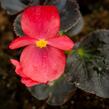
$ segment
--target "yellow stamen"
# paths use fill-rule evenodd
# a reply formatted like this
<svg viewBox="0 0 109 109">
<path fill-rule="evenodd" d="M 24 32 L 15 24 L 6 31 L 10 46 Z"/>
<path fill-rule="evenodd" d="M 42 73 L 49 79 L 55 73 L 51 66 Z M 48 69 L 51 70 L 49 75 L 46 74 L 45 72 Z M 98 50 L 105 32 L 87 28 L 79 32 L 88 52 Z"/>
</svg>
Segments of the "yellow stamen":
<svg viewBox="0 0 109 109">
<path fill-rule="evenodd" d="M 37 41 L 36 42 L 36 46 L 40 48 L 46 47 L 48 43 L 46 40 L 42 39 L 41 39 Z"/>
</svg>

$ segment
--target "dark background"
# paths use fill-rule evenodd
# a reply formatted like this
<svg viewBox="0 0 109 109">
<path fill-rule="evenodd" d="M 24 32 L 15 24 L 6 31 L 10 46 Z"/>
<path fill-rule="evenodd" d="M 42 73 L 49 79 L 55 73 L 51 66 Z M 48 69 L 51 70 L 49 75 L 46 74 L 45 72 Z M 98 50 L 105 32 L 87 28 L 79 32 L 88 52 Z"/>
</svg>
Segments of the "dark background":
<svg viewBox="0 0 109 109">
<path fill-rule="evenodd" d="M 20 81 L 19 77 L 17 77 L 14 71 L 14 67 L 10 64 L 9 59 L 11 56 L 15 56 L 15 55 L 17 51 L 17 56 L 19 53 L 20 52 L 16 50 L 12 51 L 8 49 L 8 45 L 10 42 L 15 36 L 14 31 L 13 33 L 13 28 L 12 24 L 15 17 L 16 16 L 11 16 L 7 15 L 5 11 L 0 8 L 0 109 L 8 109 L 6 108 L 13 109 L 109 109 L 109 99 L 104 99 L 91 94 L 90 94 L 78 89 L 74 94 L 70 100 L 65 104 L 63 106 L 59 106 L 55 107 L 56 106 L 50 106 L 46 104 L 46 101 L 41 101 L 37 100 L 33 97 L 31 95 L 25 87 L 25 86 L 20 83 Z M 109 29 L 109 0 L 78 0 L 78 2 L 80 5 L 80 10 L 82 13 L 85 23 L 84 27 L 82 31 L 78 36 L 80 37 L 84 37 L 86 35 L 90 32 L 94 31 L 94 30 L 103 28 Z"/>
</svg>

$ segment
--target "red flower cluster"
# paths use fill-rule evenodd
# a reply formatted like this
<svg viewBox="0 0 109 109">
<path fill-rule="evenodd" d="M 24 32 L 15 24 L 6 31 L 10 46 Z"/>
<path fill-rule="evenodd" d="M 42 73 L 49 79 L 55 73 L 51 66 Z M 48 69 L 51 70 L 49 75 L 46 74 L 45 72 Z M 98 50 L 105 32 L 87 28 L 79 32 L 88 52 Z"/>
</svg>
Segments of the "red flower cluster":
<svg viewBox="0 0 109 109">
<path fill-rule="evenodd" d="M 65 35 L 61 36 L 59 35 L 60 23 L 60 19 L 58 11 L 56 7 L 54 6 L 33 6 L 24 10 L 21 20 L 21 25 L 22 29 L 25 34 L 25 36 L 21 37 L 18 38 L 13 41 L 12 42 L 9 47 L 10 49 L 14 49 L 26 46 L 23 51 L 20 58 L 20 62 L 16 61 L 18 60 L 11 59 L 11 63 L 15 66 L 16 66 L 16 72 L 20 77 L 21 75 L 21 82 L 25 84 L 28 87 L 38 84 L 45 83 L 58 79 L 64 72 L 65 65 L 66 63 L 66 59 L 64 54 L 64 50 L 71 50 L 74 45 L 74 43 L 66 36 Z"/>
</svg>

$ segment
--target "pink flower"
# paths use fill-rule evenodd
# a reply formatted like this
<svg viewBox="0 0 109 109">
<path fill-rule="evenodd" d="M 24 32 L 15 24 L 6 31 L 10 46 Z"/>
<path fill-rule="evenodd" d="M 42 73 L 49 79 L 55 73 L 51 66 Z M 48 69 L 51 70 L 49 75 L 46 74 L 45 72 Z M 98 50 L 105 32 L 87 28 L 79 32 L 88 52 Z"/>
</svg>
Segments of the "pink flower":
<svg viewBox="0 0 109 109">
<path fill-rule="evenodd" d="M 45 83 L 58 79 L 64 72 L 66 61 L 65 55 L 64 54 L 64 50 L 71 50 L 74 45 L 74 43 L 66 36 L 65 35 L 61 36 L 59 35 L 60 23 L 60 19 L 58 11 L 56 7 L 54 6 L 33 6 L 24 10 L 21 20 L 21 25 L 22 29 L 25 34 L 25 36 L 21 37 L 18 38 L 13 41 L 12 42 L 9 47 L 10 49 L 14 49 L 26 46 L 22 52 L 19 63 L 17 60 L 11 59 L 11 63 L 15 66 L 16 66 L 16 70 L 15 70 L 18 75 L 21 76 L 21 82 L 27 86 L 28 87 L 38 84 Z"/>
</svg>

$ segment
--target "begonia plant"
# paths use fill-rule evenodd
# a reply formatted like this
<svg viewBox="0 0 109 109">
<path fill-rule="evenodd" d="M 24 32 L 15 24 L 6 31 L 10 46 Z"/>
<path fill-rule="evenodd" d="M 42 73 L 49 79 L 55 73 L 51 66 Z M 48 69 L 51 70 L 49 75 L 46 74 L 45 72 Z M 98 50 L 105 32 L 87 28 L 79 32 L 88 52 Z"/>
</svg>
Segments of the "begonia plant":
<svg viewBox="0 0 109 109">
<path fill-rule="evenodd" d="M 21 53 L 20 58 L 16 57 L 18 59 L 13 59 L 13 56 L 10 60 L 15 67 L 15 71 L 21 79 L 21 81 L 27 88 L 34 97 L 40 100 L 46 100 L 47 103 L 51 105 L 61 105 L 68 101 L 73 95 L 77 89 L 77 88 L 104 98 L 109 98 L 109 39 L 109 30 L 103 29 L 95 31 L 84 37 L 74 42 L 72 38 L 79 33 L 82 29 L 84 22 L 77 3 L 76 0 L 18 0 L 0 0 L 2 6 L 10 15 L 18 14 L 14 21 L 14 31 L 17 38 L 12 41 L 9 46 L 10 49 L 16 49 L 24 47 Z"/>
</svg>

